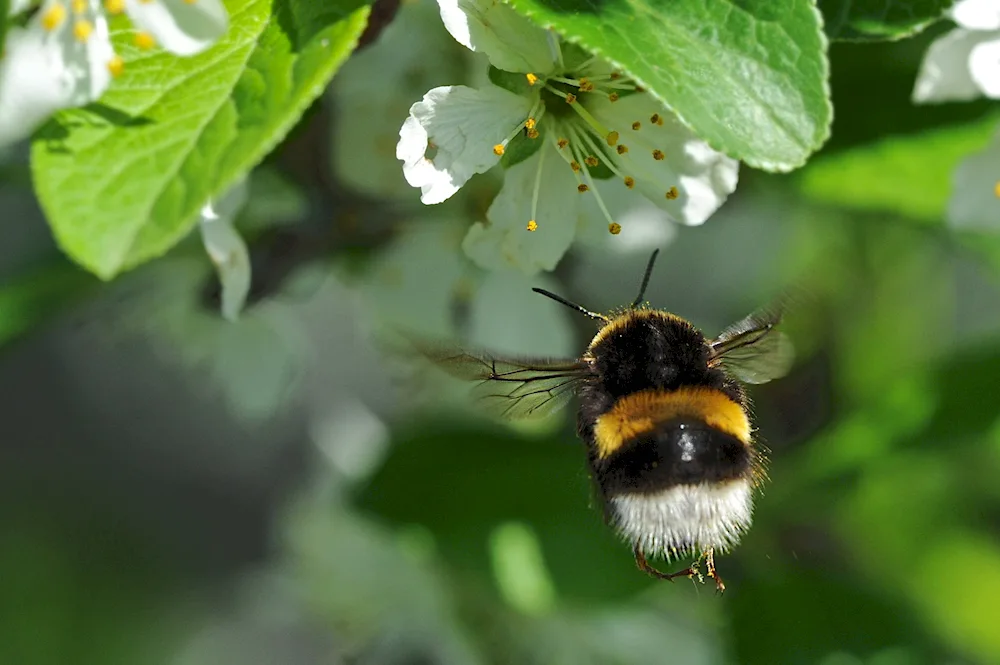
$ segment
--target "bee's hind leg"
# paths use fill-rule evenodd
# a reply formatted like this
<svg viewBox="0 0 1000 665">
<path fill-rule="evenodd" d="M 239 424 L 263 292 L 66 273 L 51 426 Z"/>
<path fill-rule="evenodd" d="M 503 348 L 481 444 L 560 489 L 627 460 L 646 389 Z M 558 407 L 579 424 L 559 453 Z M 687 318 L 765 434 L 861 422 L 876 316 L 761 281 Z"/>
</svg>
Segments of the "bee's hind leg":
<svg viewBox="0 0 1000 665">
<path fill-rule="evenodd" d="M 703 555 L 706 561 L 706 573 L 708 577 L 714 579 L 718 593 L 723 593 L 726 587 L 723 581 L 717 572 L 714 559 L 714 548 L 708 548 Z"/>
<path fill-rule="evenodd" d="M 638 543 L 636 543 L 633 549 L 636 565 L 643 572 L 652 577 L 663 580 L 673 581 L 674 578 L 681 577 L 686 577 L 690 579 L 696 577 L 701 578 L 699 571 L 693 566 L 678 572 L 669 574 L 660 571 L 653 567 L 647 560 Z"/>
</svg>

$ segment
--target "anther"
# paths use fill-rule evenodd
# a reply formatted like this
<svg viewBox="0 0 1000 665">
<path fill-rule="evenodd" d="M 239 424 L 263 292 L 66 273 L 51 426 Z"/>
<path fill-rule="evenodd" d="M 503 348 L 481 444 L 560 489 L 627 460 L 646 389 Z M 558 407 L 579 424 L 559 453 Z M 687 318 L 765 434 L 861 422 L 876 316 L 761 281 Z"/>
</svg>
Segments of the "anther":
<svg viewBox="0 0 1000 665">
<path fill-rule="evenodd" d="M 149 49 L 155 46 L 155 39 L 151 34 L 144 32 L 138 32 L 135 37 L 134 42 L 136 46 L 142 49 Z"/>
<path fill-rule="evenodd" d="M 585 77 L 580 79 L 579 85 L 579 89 L 583 92 L 591 92 L 594 88 L 594 84 Z"/>
<path fill-rule="evenodd" d="M 590 190 L 589 189 L 589 185 L 585 184 L 582 183 L 578 185 L 577 189 L 579 193 L 585 193 Z"/>
<path fill-rule="evenodd" d="M 539 132 L 538 130 L 534 128 L 529 128 L 531 129 L 528 129 L 526 134 L 529 139 L 537 139 L 539 136 Z"/>
<path fill-rule="evenodd" d="M 679 192 L 676 186 L 672 186 L 665 194 L 666 199 L 671 200 L 676 200 L 679 196 Z"/>
<path fill-rule="evenodd" d="M 41 18 L 41 23 L 44 29 L 51 32 L 60 26 L 65 19 L 66 15 L 66 8 L 60 3 L 55 3 L 45 12 Z"/>
<path fill-rule="evenodd" d="M 569 144 L 569 140 L 565 138 L 561 138 L 557 140 L 557 146 L 560 150 L 564 148 Z"/>
<path fill-rule="evenodd" d="M 645 92 L 645 90 L 642 86 L 636 85 L 634 89 L 636 93 L 641 93 Z"/>
<path fill-rule="evenodd" d="M 619 139 L 619 133 L 616 131 L 612 131 L 607 134 L 606 140 L 609 146 L 615 146 Z"/>
<path fill-rule="evenodd" d="M 609 94 L 608 98 L 610 102 L 615 102 L 619 100 L 619 95 L 617 92 L 613 92 Z"/>
<path fill-rule="evenodd" d="M 493 146 L 493 151 L 495 155 L 500 156 L 504 155 L 505 151 L 505 147 L 501 144 L 497 144 Z"/>
<path fill-rule="evenodd" d="M 110 14 L 115 15 L 119 14 L 123 12 L 125 8 L 125 4 L 124 0 L 105 0 L 104 3 L 105 10 Z"/>
<path fill-rule="evenodd" d="M 570 166 L 573 171 L 577 173 L 581 171 L 581 165 L 576 161 L 574 160 L 570 162 Z"/>
<path fill-rule="evenodd" d="M 620 78 L 621 76 L 620 72 L 614 71 L 610 73 L 609 78 L 612 80 L 616 80 Z"/>
<path fill-rule="evenodd" d="M 650 117 L 650 122 L 654 124 L 660 124 L 660 118 L 659 114 L 655 113 Z"/>
<path fill-rule="evenodd" d="M 619 155 L 623 155 L 627 153 L 628 151 L 628 147 L 624 144 L 619 144 L 616 148 L 617 151 Z"/>
<path fill-rule="evenodd" d="M 107 65 L 108 70 L 113 77 L 118 77 L 124 72 L 124 61 L 120 56 L 114 55 L 109 61 Z"/>
<path fill-rule="evenodd" d="M 611 222 L 608 227 L 609 232 L 613 235 L 617 235 L 621 233 L 622 228 L 620 224 L 616 222 Z"/>
<path fill-rule="evenodd" d="M 638 121 L 636 121 L 632 123 L 631 128 L 636 131 L 638 131 L 641 127 L 641 123 Z"/>
<path fill-rule="evenodd" d="M 74 22 L 73 31 L 74 36 L 78 41 L 82 43 L 87 41 L 94 30 L 94 26 L 90 21 L 84 20 L 78 20 Z"/>
<path fill-rule="evenodd" d="M 585 164 L 590 167 L 594 167 L 598 166 L 600 162 L 596 156 L 590 155 L 585 158 Z"/>
<path fill-rule="evenodd" d="M 1000 198 L 1000 181 L 998 181 L 994 187 L 994 193 L 997 198 Z"/>
<path fill-rule="evenodd" d="M 665 158 L 665 154 L 659 149 L 654 149 L 652 153 L 654 160 L 661 161 Z"/>
<path fill-rule="evenodd" d="M 538 226 L 537 222 L 533 219 L 527 223 L 526 230 L 530 232 L 533 232 L 537 230 Z"/>
<path fill-rule="evenodd" d="M 624 183 L 627 188 L 629 189 L 633 189 L 635 184 L 634 178 L 630 176 L 626 176 L 624 179 Z"/>
<path fill-rule="evenodd" d="M 534 74 L 529 72 L 525 75 L 528 82 L 530 86 L 534 86 L 539 80 L 539 77 Z"/>
<path fill-rule="evenodd" d="M 529 117 L 525 122 L 525 127 L 529 130 L 535 128 L 537 123 L 535 119 Z"/>
<path fill-rule="evenodd" d="M 571 93 L 567 93 L 565 99 L 567 104 L 571 104 L 575 103 L 577 99 L 576 95 L 575 95 Z"/>
<path fill-rule="evenodd" d="M 86 10 L 88 5 L 86 0 L 71 0 L 71 5 L 73 13 L 78 15 L 83 14 Z"/>
</svg>

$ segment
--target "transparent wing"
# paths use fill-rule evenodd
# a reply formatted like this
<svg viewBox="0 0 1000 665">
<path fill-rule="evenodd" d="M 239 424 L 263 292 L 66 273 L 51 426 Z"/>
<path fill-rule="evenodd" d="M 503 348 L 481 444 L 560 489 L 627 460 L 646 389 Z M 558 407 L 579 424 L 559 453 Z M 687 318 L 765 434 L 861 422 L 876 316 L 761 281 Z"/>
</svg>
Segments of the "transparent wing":
<svg viewBox="0 0 1000 665">
<path fill-rule="evenodd" d="M 789 337 L 775 328 L 781 320 L 782 310 L 776 307 L 758 311 L 727 328 L 711 343 L 712 353 L 710 364 L 723 366 L 733 376 L 746 383 L 759 384 L 784 376 L 790 369 L 794 359 L 794 350 Z"/>
<path fill-rule="evenodd" d="M 423 353 L 450 374 L 462 379 L 479 382 L 471 391 L 486 410 L 499 417 L 513 419 L 544 415 L 564 406 L 575 393 L 578 385 L 592 375 L 590 364 L 582 360 L 559 360 L 536 358 L 507 358 L 455 350 L 434 350 L 422 349 Z"/>
</svg>

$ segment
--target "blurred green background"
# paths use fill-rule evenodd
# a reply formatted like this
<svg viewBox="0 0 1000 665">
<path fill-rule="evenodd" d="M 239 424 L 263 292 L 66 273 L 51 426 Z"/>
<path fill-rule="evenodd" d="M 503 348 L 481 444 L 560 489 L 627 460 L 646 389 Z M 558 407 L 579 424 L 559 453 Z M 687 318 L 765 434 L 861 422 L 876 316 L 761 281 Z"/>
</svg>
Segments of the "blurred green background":
<svg viewBox="0 0 1000 665">
<path fill-rule="evenodd" d="M 835 124 L 830 144 L 802 170 L 781 177 L 743 169 L 737 193 L 703 227 L 651 231 L 650 241 L 614 246 L 603 235 L 576 244 L 553 276 L 486 275 L 464 260 L 458 244 L 497 184 L 484 176 L 470 195 L 427 211 L 415 207 L 392 158 L 393 137 L 408 105 L 436 75 L 433 62 L 410 64 L 411 97 L 372 101 L 389 118 L 374 166 L 351 165 L 365 137 L 351 118 L 370 112 L 350 94 L 364 72 L 352 61 L 295 132 L 254 176 L 241 227 L 253 241 L 255 280 L 252 304 L 236 325 L 221 320 L 211 268 L 196 241 L 110 284 L 98 284 L 59 256 L 30 193 L 24 152 L 7 153 L 0 168 L 0 525 L 0 664 L 344 664 L 610 663 L 888 665 L 1000 662 L 1000 237 L 952 230 L 942 220 L 957 163 L 985 146 L 997 125 L 996 109 L 983 102 L 917 108 L 909 100 L 917 65 L 941 26 L 903 43 L 832 46 Z M 465 389 L 372 343 L 382 330 L 401 328 L 506 352 L 578 354 L 594 331 L 592 323 L 529 291 L 539 284 L 600 311 L 633 298 L 651 243 L 664 247 L 647 296 L 654 305 L 679 313 L 712 334 L 790 287 L 809 295 L 787 319 L 799 356 L 791 376 L 751 390 L 762 440 L 770 450 L 769 483 L 757 503 L 754 526 L 738 549 L 718 561 L 729 588 L 722 597 L 692 583 L 660 584 L 635 571 L 630 550 L 600 523 L 570 409 L 544 422 L 510 426 L 482 420 L 464 398 Z M 428 37 L 428 47 L 448 52 L 452 43 Z"/>
</svg>

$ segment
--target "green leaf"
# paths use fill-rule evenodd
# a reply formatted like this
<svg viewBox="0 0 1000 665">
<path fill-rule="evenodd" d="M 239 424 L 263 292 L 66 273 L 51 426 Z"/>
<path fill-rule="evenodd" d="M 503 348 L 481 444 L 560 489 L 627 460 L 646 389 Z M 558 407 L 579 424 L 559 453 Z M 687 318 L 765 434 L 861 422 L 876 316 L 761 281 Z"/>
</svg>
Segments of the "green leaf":
<svg viewBox="0 0 1000 665">
<path fill-rule="evenodd" d="M 222 194 L 266 155 L 287 133 L 354 48 L 370 11 L 357 0 L 226 0 L 232 23 L 226 36 L 206 52 L 190 58 L 178 58 L 161 50 L 151 54 L 131 46 L 134 34 L 122 20 L 115 23 L 112 37 L 125 62 L 125 72 L 99 102 L 82 109 L 62 112 L 37 135 L 32 147 L 32 169 L 36 190 L 59 244 L 74 260 L 105 279 L 167 251 L 190 231 L 203 204 Z"/>
<path fill-rule="evenodd" d="M 953 4 L 953 0 L 914 0 L 903 2 L 896 0 L 820 0 L 818 4 L 823 14 L 826 34 L 833 40 L 859 41 L 896 40 L 915 34 L 941 18 L 945 10 Z"/>
<path fill-rule="evenodd" d="M 0 53 L 3 53 L 3 51 L 8 23 L 9 0 L 0 0 Z"/>
<path fill-rule="evenodd" d="M 799 166 L 828 138 L 832 114 L 828 85 L 827 41 L 821 29 L 820 14 L 811 0 L 509 0 L 512 6 L 541 25 L 553 27 L 567 39 L 603 56 L 635 77 L 646 89 L 677 113 L 683 121 L 712 146 L 755 167 L 773 171 L 787 171 Z"/>
<path fill-rule="evenodd" d="M 941 224 L 952 189 L 952 174 L 962 159 L 982 149 L 996 129 L 998 118 L 993 114 L 973 123 L 927 131 L 920 134 L 888 138 L 877 143 L 815 160 L 801 174 L 798 184 L 805 195 L 816 201 L 859 210 L 892 212 L 930 224 Z"/>
</svg>

